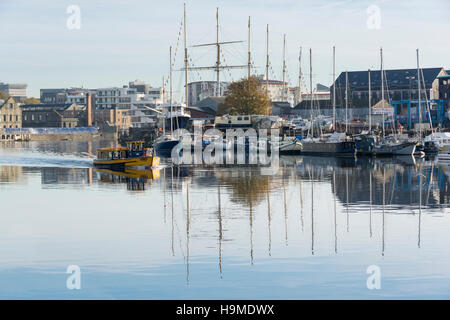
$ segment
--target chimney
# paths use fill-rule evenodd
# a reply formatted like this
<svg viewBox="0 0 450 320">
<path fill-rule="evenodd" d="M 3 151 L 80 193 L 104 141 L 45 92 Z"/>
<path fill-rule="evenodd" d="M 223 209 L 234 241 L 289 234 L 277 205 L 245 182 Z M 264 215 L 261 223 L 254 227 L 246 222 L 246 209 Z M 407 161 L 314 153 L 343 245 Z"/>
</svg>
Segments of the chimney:
<svg viewBox="0 0 450 320">
<path fill-rule="evenodd" d="M 91 97 L 91 93 L 87 93 L 86 96 L 86 103 L 87 121 L 87 125 L 88 127 L 92 126 L 93 120 L 93 114 Z"/>
</svg>

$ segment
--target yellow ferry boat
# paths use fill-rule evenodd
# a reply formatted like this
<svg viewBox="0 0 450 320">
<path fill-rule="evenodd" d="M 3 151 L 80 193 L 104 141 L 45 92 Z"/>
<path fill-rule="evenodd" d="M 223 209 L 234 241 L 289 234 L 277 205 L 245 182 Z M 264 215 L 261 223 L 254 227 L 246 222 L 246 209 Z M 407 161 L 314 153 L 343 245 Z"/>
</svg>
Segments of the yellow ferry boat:
<svg viewBox="0 0 450 320">
<path fill-rule="evenodd" d="M 97 157 L 94 161 L 94 166 L 102 168 L 116 168 L 135 167 L 148 166 L 153 167 L 159 165 L 160 161 L 160 158 L 153 155 L 153 148 L 144 148 L 144 141 L 131 141 L 127 143 L 127 147 L 107 148 L 102 148 L 97 150 Z"/>
</svg>

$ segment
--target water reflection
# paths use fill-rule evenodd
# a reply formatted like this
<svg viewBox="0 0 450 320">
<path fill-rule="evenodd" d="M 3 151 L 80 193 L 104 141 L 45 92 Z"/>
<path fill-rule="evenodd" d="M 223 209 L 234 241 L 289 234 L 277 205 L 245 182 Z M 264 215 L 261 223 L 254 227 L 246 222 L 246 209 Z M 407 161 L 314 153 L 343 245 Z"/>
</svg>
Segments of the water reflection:
<svg viewBox="0 0 450 320">
<path fill-rule="evenodd" d="M 94 169 L 98 174 L 98 180 L 100 183 L 121 184 L 123 183 L 127 185 L 127 190 L 134 191 L 143 191 L 146 189 L 146 185 L 152 183 L 152 181 L 160 178 L 160 169 L 142 170 L 135 169 L 127 168 L 122 171 L 115 170 L 101 169 Z"/>
</svg>

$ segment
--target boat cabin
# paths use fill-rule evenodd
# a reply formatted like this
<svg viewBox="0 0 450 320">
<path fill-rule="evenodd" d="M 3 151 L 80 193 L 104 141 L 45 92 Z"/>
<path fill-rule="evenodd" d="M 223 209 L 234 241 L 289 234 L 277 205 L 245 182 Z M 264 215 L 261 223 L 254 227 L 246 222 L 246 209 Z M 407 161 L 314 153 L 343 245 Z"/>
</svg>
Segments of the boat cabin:
<svg viewBox="0 0 450 320">
<path fill-rule="evenodd" d="M 97 150 L 97 160 L 114 160 L 132 158 L 136 158 L 148 156 L 147 155 L 148 148 L 144 148 L 144 141 L 131 141 L 126 143 L 127 147 L 107 148 L 102 148 Z"/>
</svg>

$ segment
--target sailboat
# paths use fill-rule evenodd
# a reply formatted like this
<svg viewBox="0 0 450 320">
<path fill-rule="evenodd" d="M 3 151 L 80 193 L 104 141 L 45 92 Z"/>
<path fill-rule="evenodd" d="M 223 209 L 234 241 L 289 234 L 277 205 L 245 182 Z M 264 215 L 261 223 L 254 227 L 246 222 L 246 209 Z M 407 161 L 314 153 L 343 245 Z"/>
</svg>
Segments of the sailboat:
<svg viewBox="0 0 450 320">
<path fill-rule="evenodd" d="M 173 136 L 174 124 L 174 117 L 175 119 L 177 128 L 180 128 L 180 124 L 178 116 L 181 116 L 181 119 L 185 119 L 184 114 L 184 109 L 183 105 L 177 105 L 182 114 L 174 113 L 174 107 L 172 97 L 172 47 L 170 47 L 170 51 L 169 55 L 170 59 L 170 97 L 169 102 L 170 114 L 168 111 L 163 119 L 164 123 L 164 129 L 168 118 L 170 119 L 170 133 L 165 133 L 161 136 L 156 139 L 154 150 L 159 154 L 166 154 L 170 155 L 174 147 L 178 145 L 181 141 Z M 183 23 L 184 31 L 184 44 L 185 66 L 184 70 L 185 72 L 185 96 L 186 102 L 185 106 L 188 106 L 188 87 L 187 83 L 188 61 L 187 54 L 186 31 L 186 7 L 184 4 L 184 19 Z"/>
<path fill-rule="evenodd" d="M 404 155 L 412 156 L 415 151 L 417 143 L 414 141 L 400 141 L 395 135 L 391 136 L 385 137 L 385 132 L 384 101 L 384 78 L 383 61 L 382 48 L 380 48 L 380 52 L 381 66 L 380 70 L 381 76 L 381 92 L 382 96 L 381 100 L 383 113 L 382 122 L 382 136 L 381 140 L 377 135 L 371 133 L 367 134 L 363 134 L 356 137 L 355 136 L 357 153 L 361 155 L 375 155 L 381 156 Z M 369 101 L 369 128 L 371 128 L 371 101 Z M 371 89 L 370 76 L 370 69 L 369 72 L 369 90 Z M 369 97 L 371 97 L 371 92 L 369 92 Z"/>
<path fill-rule="evenodd" d="M 354 156 L 355 152 L 355 142 L 347 139 L 346 133 L 341 133 L 335 132 L 329 136 L 327 136 L 320 134 L 318 138 L 314 138 L 314 130 L 313 107 L 312 71 L 312 51 L 310 48 L 310 87 L 311 117 L 310 121 L 311 125 L 310 131 L 311 135 L 304 139 L 300 142 L 302 146 L 301 150 L 301 154 L 329 155 L 342 156 Z M 333 103 L 334 111 L 336 106 Z M 333 66 L 334 64 L 334 58 L 333 60 Z"/>
</svg>

